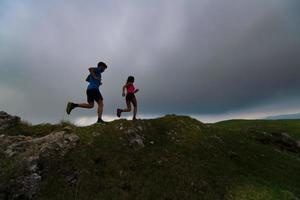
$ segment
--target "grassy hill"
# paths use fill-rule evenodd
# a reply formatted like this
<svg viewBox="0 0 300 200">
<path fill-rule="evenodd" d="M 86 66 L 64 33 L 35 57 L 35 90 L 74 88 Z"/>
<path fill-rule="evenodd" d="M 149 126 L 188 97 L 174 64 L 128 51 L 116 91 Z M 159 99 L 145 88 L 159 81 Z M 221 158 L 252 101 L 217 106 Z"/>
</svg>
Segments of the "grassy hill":
<svg viewBox="0 0 300 200">
<path fill-rule="evenodd" d="M 0 199 L 39 199 L 43 200 L 82 199 L 86 200 L 93 199 L 189 199 L 266 200 L 270 199 L 287 200 L 293 200 L 300 199 L 300 136 L 300 120 L 285 120 L 275 121 L 253 120 L 238 120 L 226 121 L 207 125 L 189 117 L 169 115 L 158 119 L 131 121 L 123 120 L 116 120 L 104 126 L 96 125 L 85 127 L 77 127 L 71 124 L 65 123 L 54 125 L 47 124 L 32 126 L 21 123 L 0 131 Z M 60 133 L 52 137 L 47 136 L 54 133 Z"/>
</svg>

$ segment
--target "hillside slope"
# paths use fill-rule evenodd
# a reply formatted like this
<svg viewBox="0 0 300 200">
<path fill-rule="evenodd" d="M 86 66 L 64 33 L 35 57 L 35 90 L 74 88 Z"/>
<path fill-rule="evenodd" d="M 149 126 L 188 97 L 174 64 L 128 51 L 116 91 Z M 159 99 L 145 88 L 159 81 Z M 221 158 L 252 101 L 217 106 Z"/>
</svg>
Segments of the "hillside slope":
<svg viewBox="0 0 300 200">
<path fill-rule="evenodd" d="M 104 126 L 96 125 L 85 127 L 77 127 L 71 124 L 63 123 L 55 125 L 45 124 L 34 126 L 21 123 L 18 119 L 12 120 L 2 129 L 1 125 L 5 120 L 0 120 L 0 199 L 82 199 L 86 200 L 93 199 L 214 199 L 242 200 L 263 199 L 300 199 L 300 131 L 300 121 L 230 121 L 207 125 L 189 117 L 169 115 L 157 119 L 132 121 L 122 120 L 116 120 Z"/>
</svg>

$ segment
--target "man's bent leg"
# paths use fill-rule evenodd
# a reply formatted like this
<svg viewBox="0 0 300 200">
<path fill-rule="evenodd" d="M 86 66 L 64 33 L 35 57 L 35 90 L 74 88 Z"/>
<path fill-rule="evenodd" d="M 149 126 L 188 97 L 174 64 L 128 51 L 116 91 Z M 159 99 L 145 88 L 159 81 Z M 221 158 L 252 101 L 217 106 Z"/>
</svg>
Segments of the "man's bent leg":
<svg viewBox="0 0 300 200">
<path fill-rule="evenodd" d="M 94 103 L 92 102 L 88 103 L 83 103 L 77 104 L 78 106 L 77 107 L 90 109 L 94 107 Z"/>
<path fill-rule="evenodd" d="M 70 114 L 73 109 L 77 107 L 90 109 L 94 107 L 94 103 L 93 102 L 87 103 L 82 103 L 78 104 L 70 102 L 68 102 L 66 111 L 68 115 L 69 114 Z"/>
</svg>

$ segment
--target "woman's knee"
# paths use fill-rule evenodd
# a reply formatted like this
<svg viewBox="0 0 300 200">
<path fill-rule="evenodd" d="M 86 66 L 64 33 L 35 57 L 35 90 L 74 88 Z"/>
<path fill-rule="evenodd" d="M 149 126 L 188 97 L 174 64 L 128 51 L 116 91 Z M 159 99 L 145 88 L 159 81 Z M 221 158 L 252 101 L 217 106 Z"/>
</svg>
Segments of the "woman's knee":
<svg viewBox="0 0 300 200">
<path fill-rule="evenodd" d="M 125 109 L 129 112 L 130 112 L 132 108 L 131 109 L 131 105 L 127 105 L 127 109 Z"/>
</svg>

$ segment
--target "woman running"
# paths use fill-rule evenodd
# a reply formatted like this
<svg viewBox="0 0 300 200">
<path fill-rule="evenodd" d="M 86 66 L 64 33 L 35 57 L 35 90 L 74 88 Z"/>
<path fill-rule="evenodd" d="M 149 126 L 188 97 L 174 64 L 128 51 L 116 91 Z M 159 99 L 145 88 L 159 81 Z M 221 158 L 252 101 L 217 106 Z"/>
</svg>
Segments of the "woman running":
<svg viewBox="0 0 300 200">
<path fill-rule="evenodd" d="M 134 81 L 134 77 L 133 76 L 129 76 L 125 85 L 123 86 L 122 91 L 122 95 L 124 98 L 125 94 L 125 89 L 126 91 L 126 100 L 127 108 L 123 109 L 117 109 L 117 116 L 120 117 L 122 112 L 130 112 L 131 110 L 131 104 L 132 104 L 134 108 L 133 113 L 133 120 L 136 120 L 137 108 L 137 100 L 135 96 L 135 92 L 136 94 L 139 90 L 140 89 L 135 89 L 134 84 L 133 86 Z"/>
</svg>

